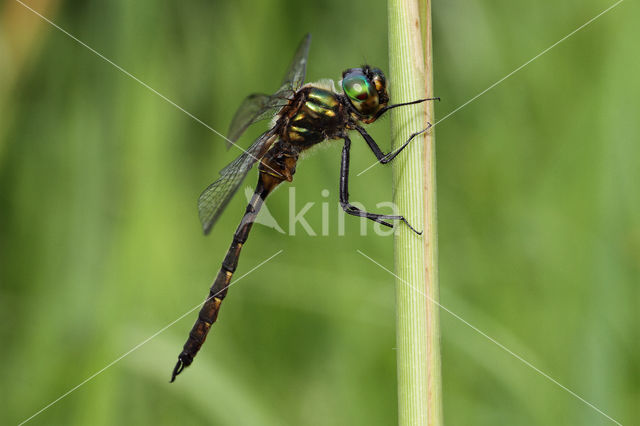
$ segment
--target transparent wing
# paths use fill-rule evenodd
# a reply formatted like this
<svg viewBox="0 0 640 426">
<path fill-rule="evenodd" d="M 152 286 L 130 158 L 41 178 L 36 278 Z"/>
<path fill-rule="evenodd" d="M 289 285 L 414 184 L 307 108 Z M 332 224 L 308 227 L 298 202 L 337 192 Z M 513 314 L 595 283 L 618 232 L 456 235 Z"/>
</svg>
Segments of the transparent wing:
<svg viewBox="0 0 640 426">
<path fill-rule="evenodd" d="M 302 85 L 305 78 L 307 61 L 311 39 L 311 34 L 306 34 L 300 43 L 283 81 L 280 91 L 284 89 L 287 90 L 297 91 Z"/>
<path fill-rule="evenodd" d="M 231 146 L 233 142 L 237 141 L 247 128 L 255 122 L 273 117 L 279 109 L 287 104 L 289 99 L 303 84 L 306 72 L 306 67 L 311 39 L 311 35 L 307 34 L 300 43 L 292 61 L 288 68 L 281 86 L 279 90 L 273 95 L 259 94 L 253 94 L 248 96 L 239 107 L 232 120 L 227 136 L 230 141 L 227 141 L 227 149 Z"/>
<path fill-rule="evenodd" d="M 198 202 L 199 217 L 205 234 L 208 234 L 220 215 L 240 186 L 242 182 L 255 163 L 262 157 L 277 138 L 273 130 L 269 130 L 261 136 L 242 154 L 220 171 L 220 178 L 206 188 L 200 196 Z"/>
<path fill-rule="evenodd" d="M 235 143 L 239 138 L 250 125 L 256 122 L 273 117 L 277 111 L 288 103 L 288 99 L 277 94 L 272 96 L 257 93 L 250 95 L 245 99 L 236 112 L 231 122 L 227 135 L 228 139 Z M 227 140 L 227 149 L 233 144 Z"/>
</svg>

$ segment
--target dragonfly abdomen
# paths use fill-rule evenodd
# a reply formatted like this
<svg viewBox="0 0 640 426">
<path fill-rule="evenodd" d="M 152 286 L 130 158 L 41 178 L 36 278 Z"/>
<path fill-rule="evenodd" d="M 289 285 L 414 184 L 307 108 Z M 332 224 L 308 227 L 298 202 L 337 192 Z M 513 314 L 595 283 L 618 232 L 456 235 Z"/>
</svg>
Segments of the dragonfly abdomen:
<svg viewBox="0 0 640 426">
<path fill-rule="evenodd" d="M 212 325 L 217 319 L 221 304 L 225 297 L 233 275 L 237 267 L 242 246 L 246 242 L 250 230 L 266 196 L 274 188 L 264 189 L 261 179 L 255 192 L 235 233 L 231 244 L 216 278 L 200 311 L 197 319 L 181 352 L 177 363 L 173 371 L 171 382 L 175 380 L 176 376 L 186 367 L 190 365 L 203 344 Z"/>
</svg>

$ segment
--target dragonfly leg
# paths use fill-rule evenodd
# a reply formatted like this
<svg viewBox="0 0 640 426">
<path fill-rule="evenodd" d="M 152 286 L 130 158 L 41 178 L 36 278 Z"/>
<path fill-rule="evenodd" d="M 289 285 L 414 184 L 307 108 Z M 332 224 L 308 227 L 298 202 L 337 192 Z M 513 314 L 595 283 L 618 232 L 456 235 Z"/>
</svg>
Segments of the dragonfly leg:
<svg viewBox="0 0 640 426">
<path fill-rule="evenodd" d="M 389 105 L 379 110 L 375 115 L 369 122 L 372 122 L 376 120 L 385 113 L 394 108 L 411 105 L 418 104 L 423 102 L 435 100 L 440 101 L 440 97 L 436 97 L 432 98 L 426 98 L 408 102 L 396 104 Z"/>
<path fill-rule="evenodd" d="M 394 151 L 389 152 L 388 154 L 384 154 L 380 148 L 370 135 L 366 131 L 363 127 L 357 126 L 355 128 L 363 137 L 370 148 L 378 160 L 382 164 L 386 164 L 393 160 L 403 149 L 407 147 L 410 142 L 417 136 L 427 131 L 433 126 L 429 122 L 428 125 L 425 129 L 411 134 L 407 141 L 404 142 L 399 148 Z"/>
<path fill-rule="evenodd" d="M 368 212 L 358 208 L 349 202 L 348 183 L 350 156 L 350 149 L 351 141 L 346 135 L 344 139 L 345 142 L 342 153 L 340 183 L 340 204 L 344 211 L 351 215 L 367 218 L 388 227 L 393 227 L 394 225 L 386 221 L 389 220 L 398 220 L 403 222 L 414 232 L 419 235 L 423 233 L 414 229 L 404 217 L 399 215 L 387 215 Z"/>
</svg>

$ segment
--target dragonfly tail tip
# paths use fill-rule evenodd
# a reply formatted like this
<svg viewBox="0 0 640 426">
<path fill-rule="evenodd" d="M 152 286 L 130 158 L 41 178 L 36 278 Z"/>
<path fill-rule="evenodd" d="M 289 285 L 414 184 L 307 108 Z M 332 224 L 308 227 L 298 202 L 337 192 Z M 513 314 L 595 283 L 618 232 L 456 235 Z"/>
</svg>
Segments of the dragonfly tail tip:
<svg viewBox="0 0 640 426">
<path fill-rule="evenodd" d="M 175 366 L 173 370 L 172 375 L 170 382 L 171 383 L 173 383 L 175 380 L 176 376 L 180 374 L 183 370 L 185 366 L 183 362 L 179 359 Z"/>
</svg>

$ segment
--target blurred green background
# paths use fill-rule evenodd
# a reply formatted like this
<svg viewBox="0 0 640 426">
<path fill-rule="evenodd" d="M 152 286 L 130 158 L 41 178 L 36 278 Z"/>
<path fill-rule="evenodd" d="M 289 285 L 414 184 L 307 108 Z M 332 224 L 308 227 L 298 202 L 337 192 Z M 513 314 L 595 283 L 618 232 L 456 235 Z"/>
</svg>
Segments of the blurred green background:
<svg viewBox="0 0 640 426">
<path fill-rule="evenodd" d="M 0 424 L 17 424 L 203 301 L 245 206 L 245 197 L 237 195 L 208 238 L 201 236 L 195 199 L 238 152 L 226 151 L 223 140 L 12 0 L 0 5 L 0 363 Z M 640 254 L 640 99 L 637 4 L 627 1 L 437 126 L 440 269 L 442 303 L 622 423 L 640 422 L 639 314 Z M 242 254 L 237 278 L 282 248 L 284 252 L 231 288 L 218 321 L 193 366 L 169 386 L 169 374 L 196 315 L 195 311 L 32 420 L 30 424 L 390 425 L 396 422 L 394 278 L 357 253 L 357 249 L 392 268 L 392 237 L 360 234 L 359 219 L 345 218 L 346 236 L 336 233 L 340 143 L 334 143 L 299 165 L 295 181 L 297 206 L 315 202 L 305 218 L 320 230 L 322 202 L 330 202 L 330 236 L 309 237 L 299 226 L 294 237 L 257 224 Z M 387 70 L 386 2 L 200 1 L 189 2 L 40 0 L 27 2 L 52 20 L 214 128 L 225 133 L 235 108 L 249 92 L 275 90 L 302 34 L 313 33 L 307 80 L 339 78 L 342 70 L 367 61 Z M 604 1 L 470 2 L 456 0 L 433 3 L 436 105 L 438 118 L 448 113 L 613 3 Z M 449 425 L 607 425 L 611 422 L 454 318 L 441 311 L 444 415 Z M 371 209 L 392 196 L 390 168 L 378 167 L 351 181 L 351 196 Z M 285 230 L 288 216 L 288 191 L 280 188 L 266 204 Z M 355 135 L 351 169 L 358 173 L 374 160 L 366 146 Z M 383 119 L 371 132 L 387 148 L 389 121 Z M 239 142 L 245 146 L 266 127 L 258 125 Z M 254 186 L 255 170 L 246 181 Z"/>
</svg>

